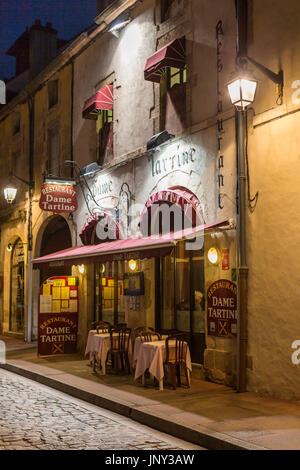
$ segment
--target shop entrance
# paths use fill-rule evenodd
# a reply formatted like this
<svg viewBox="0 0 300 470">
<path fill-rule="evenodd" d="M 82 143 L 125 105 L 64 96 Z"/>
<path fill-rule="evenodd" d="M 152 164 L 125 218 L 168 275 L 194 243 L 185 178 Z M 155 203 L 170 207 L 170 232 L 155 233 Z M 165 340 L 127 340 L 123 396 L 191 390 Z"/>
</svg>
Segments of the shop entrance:
<svg viewBox="0 0 300 470">
<path fill-rule="evenodd" d="M 49 222 L 43 233 L 40 252 L 40 256 L 43 256 L 71 247 L 72 243 L 70 231 L 68 224 L 64 218 L 60 216 L 54 216 Z M 71 267 L 66 267 L 57 267 L 53 268 L 49 267 L 46 267 L 40 270 L 40 285 L 47 279 L 53 276 L 67 275 L 71 275 Z"/>
<path fill-rule="evenodd" d="M 95 265 L 95 321 L 106 321 L 113 325 L 116 325 L 120 323 L 125 323 L 125 311 L 124 288 L 124 275 L 128 270 L 126 261 L 113 261 Z"/>
<path fill-rule="evenodd" d="M 9 328 L 11 332 L 24 332 L 24 246 L 21 239 L 17 239 L 17 241 L 13 244 L 13 248 L 11 256 L 11 268 L 10 291 L 10 305 Z"/>
<path fill-rule="evenodd" d="M 156 327 L 159 331 L 174 329 L 184 332 L 190 335 L 191 339 L 191 354 L 193 362 L 203 364 L 204 360 L 205 340 L 205 309 L 204 286 L 204 260 L 203 249 L 195 250 L 187 250 L 185 241 L 180 241 L 170 255 L 156 260 L 156 294 L 158 298 L 158 307 L 156 310 Z"/>
</svg>

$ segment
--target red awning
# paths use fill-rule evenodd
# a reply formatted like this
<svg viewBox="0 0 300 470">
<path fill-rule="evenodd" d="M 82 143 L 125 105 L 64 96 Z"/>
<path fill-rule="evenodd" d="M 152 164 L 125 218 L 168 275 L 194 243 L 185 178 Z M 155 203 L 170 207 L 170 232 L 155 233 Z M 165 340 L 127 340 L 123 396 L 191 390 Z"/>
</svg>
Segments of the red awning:
<svg viewBox="0 0 300 470">
<path fill-rule="evenodd" d="M 89 216 L 79 235 L 81 240 L 84 245 L 90 245 L 92 241 L 92 235 L 95 228 L 99 221 L 103 226 L 107 226 L 107 238 L 115 240 L 120 238 L 120 231 L 118 222 L 114 218 L 112 214 L 108 213 L 105 214 L 101 212 L 95 212 L 90 216 Z"/>
<path fill-rule="evenodd" d="M 97 115 L 99 111 L 104 110 L 113 110 L 113 85 L 107 85 L 98 91 L 98 92 L 85 102 L 82 114 L 83 118 L 92 119 L 97 119 Z"/>
<path fill-rule="evenodd" d="M 146 66 L 144 70 L 144 76 L 145 80 L 147 80 L 159 83 L 161 78 L 161 74 L 166 67 L 173 67 L 181 69 L 185 68 L 186 64 L 185 53 L 185 37 L 183 37 L 172 41 L 165 46 L 159 50 L 147 60 Z"/>
<path fill-rule="evenodd" d="M 54 267 L 58 267 L 72 265 L 97 263 L 100 262 L 147 258 L 156 257 L 160 257 L 168 255 L 174 247 L 176 242 L 183 239 L 201 234 L 206 230 L 219 226 L 228 226 L 228 219 L 220 222 L 200 226 L 179 231 L 179 232 L 143 238 L 118 240 L 97 245 L 74 247 L 44 256 L 33 260 L 33 268 L 37 269 L 45 266 Z"/>
</svg>

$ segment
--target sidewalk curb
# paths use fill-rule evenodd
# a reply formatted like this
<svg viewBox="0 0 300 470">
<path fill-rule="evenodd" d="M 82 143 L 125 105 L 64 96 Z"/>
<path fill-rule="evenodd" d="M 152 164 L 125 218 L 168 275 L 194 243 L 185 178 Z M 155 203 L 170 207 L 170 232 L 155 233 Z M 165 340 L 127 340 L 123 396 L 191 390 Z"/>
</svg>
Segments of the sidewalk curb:
<svg viewBox="0 0 300 470">
<path fill-rule="evenodd" d="M 125 402 L 109 399 L 55 379 L 9 363 L 0 364 L 0 368 L 17 374 L 65 393 L 79 399 L 129 418 L 142 424 L 184 440 L 203 447 L 209 450 L 269 450 L 265 448 L 255 445 L 216 431 L 213 431 L 205 427 L 197 426 L 197 429 L 166 419 L 161 416 L 155 416 L 150 413 L 128 404 Z"/>
</svg>

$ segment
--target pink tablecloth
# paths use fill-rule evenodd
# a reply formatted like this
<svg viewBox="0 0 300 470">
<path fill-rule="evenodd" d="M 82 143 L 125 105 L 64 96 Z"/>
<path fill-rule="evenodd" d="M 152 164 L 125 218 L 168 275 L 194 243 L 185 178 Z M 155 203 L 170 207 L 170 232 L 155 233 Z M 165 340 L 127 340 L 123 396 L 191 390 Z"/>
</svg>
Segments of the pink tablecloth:
<svg viewBox="0 0 300 470">
<path fill-rule="evenodd" d="M 136 362 L 136 366 L 135 379 L 136 379 L 143 375 L 148 368 L 149 372 L 159 381 L 163 379 L 164 375 L 164 371 L 163 364 L 165 357 L 165 340 L 151 342 L 141 343 L 138 349 L 138 354 Z M 190 371 L 192 370 L 190 352 L 187 345 L 186 356 L 186 363 L 187 367 Z M 171 340 L 169 344 L 170 351 L 175 348 L 175 340 Z"/>
</svg>

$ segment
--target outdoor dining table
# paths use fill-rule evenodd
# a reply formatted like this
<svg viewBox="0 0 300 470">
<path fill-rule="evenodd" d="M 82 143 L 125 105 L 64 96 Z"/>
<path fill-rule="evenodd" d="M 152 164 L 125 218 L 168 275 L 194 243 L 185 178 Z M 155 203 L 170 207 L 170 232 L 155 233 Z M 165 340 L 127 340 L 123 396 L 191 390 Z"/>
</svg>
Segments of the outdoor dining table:
<svg viewBox="0 0 300 470">
<path fill-rule="evenodd" d="M 90 330 L 88 336 L 86 349 L 85 351 L 85 355 L 90 354 L 90 362 L 94 362 L 95 360 L 99 361 L 101 367 L 102 375 L 106 375 L 106 364 L 107 356 L 111 346 L 110 339 L 110 333 L 105 333 L 97 334 L 97 330 Z M 118 338 L 118 333 L 113 334 L 113 338 Z M 129 344 L 129 353 L 131 352 L 130 347 L 130 341 Z"/>
<path fill-rule="evenodd" d="M 136 356 L 135 363 L 135 380 L 142 376 L 142 381 L 144 385 L 144 383 L 146 370 L 148 369 L 151 375 L 157 379 L 159 383 L 159 389 L 163 391 L 163 387 L 164 369 L 163 365 L 166 355 L 165 340 L 157 340 L 159 341 L 144 342 L 140 342 Z M 186 364 L 188 372 L 188 377 L 190 377 L 190 373 L 192 369 L 190 353 L 188 345 L 187 344 L 186 351 Z M 175 350 L 176 340 L 170 340 L 169 343 L 170 354 L 172 354 L 172 349 Z"/>
</svg>

